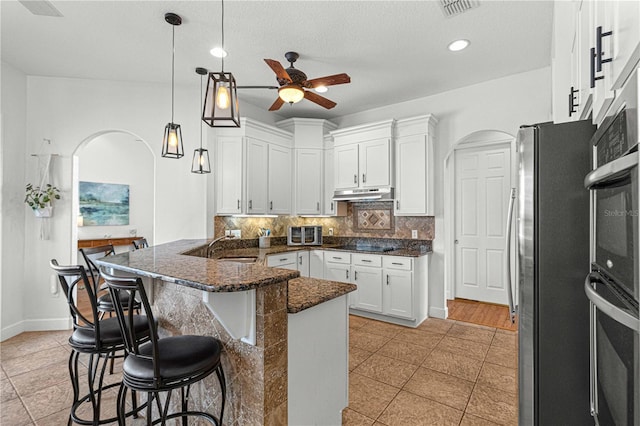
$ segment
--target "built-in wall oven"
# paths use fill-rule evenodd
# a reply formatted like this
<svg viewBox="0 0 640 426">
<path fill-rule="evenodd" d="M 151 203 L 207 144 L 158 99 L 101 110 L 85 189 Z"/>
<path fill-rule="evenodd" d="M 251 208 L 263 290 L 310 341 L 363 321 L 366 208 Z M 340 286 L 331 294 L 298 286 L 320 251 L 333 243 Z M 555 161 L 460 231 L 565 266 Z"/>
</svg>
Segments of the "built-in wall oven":
<svg viewBox="0 0 640 426">
<path fill-rule="evenodd" d="M 638 146 L 638 123 L 637 104 L 638 92 L 637 75 L 634 75 L 616 101 L 613 114 L 605 119 L 593 137 L 594 146 L 593 150 L 594 170 L 585 177 L 585 186 L 591 190 L 591 242 L 591 270 L 585 281 L 585 291 L 590 301 L 590 353 L 591 413 L 597 425 L 608 426 L 640 426 L 640 375 L 639 266 L 640 262 L 639 249 L 640 229 L 639 225 Z"/>
</svg>

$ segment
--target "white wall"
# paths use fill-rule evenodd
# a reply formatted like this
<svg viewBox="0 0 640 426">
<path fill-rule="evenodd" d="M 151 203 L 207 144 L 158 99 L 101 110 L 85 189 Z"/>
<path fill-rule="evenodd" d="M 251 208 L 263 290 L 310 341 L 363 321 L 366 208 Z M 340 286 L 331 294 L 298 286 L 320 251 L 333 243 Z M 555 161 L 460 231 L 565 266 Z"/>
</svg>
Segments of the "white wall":
<svg viewBox="0 0 640 426">
<path fill-rule="evenodd" d="M 25 213 L 29 210 L 24 203 L 24 165 L 26 154 L 26 103 L 27 81 L 24 74 L 2 61 L 1 68 L 1 91 L 2 97 L 0 109 L 0 184 L 1 188 L 0 205 L 0 341 L 23 331 L 23 273 Z"/>
<path fill-rule="evenodd" d="M 520 125 L 547 121 L 551 120 L 551 68 L 541 69 L 497 79 L 431 96 L 371 110 L 333 120 L 341 128 L 391 118 L 399 119 L 429 113 L 433 114 L 439 121 L 436 128 L 435 159 L 435 237 L 429 275 L 431 315 L 440 315 L 446 306 L 444 302 L 444 261 L 443 222 L 444 158 L 456 142 L 473 132 L 481 130 L 499 130 L 515 136 Z"/>
<path fill-rule="evenodd" d="M 108 226 L 83 226 L 78 228 L 78 239 L 86 239 L 128 237 L 134 235 L 129 232 L 135 230 L 137 236 L 144 236 L 151 246 L 154 242 L 153 234 L 154 200 L 154 158 L 146 144 L 128 133 L 117 132 L 102 135 L 91 141 L 78 153 L 79 181 L 124 184 L 129 185 L 130 208 L 128 225 Z"/>
</svg>

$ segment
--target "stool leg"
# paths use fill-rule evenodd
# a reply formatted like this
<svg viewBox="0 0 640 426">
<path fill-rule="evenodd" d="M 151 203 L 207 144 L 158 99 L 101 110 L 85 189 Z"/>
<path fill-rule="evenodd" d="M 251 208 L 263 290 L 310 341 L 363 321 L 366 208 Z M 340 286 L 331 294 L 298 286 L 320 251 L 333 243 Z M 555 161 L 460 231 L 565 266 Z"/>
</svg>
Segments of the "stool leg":
<svg viewBox="0 0 640 426">
<path fill-rule="evenodd" d="M 182 412 L 185 413 L 188 411 L 188 401 L 190 388 L 190 384 L 186 388 L 186 395 L 185 392 L 185 387 L 181 387 L 181 396 L 182 408 Z M 186 415 L 182 417 L 182 425 L 184 426 L 188 426 L 188 419 Z"/>
<path fill-rule="evenodd" d="M 118 426 L 125 426 L 126 399 L 126 395 L 127 389 L 125 385 L 121 382 L 118 393 L 117 400 L 117 406 Z M 135 405 L 134 408 L 135 410 Z"/>
<path fill-rule="evenodd" d="M 72 385 L 73 389 L 73 402 L 68 421 L 68 426 L 72 426 L 72 417 L 74 413 L 79 397 L 78 367 L 78 361 L 79 353 L 74 350 L 72 350 L 70 354 L 69 361 L 69 372 Z"/>
<path fill-rule="evenodd" d="M 226 401 L 226 382 L 221 362 L 216 369 L 216 375 L 217 375 L 221 390 L 221 396 L 222 400 L 221 403 L 221 407 L 219 419 L 219 425 L 222 425 L 223 419 L 224 410 Z"/>
</svg>

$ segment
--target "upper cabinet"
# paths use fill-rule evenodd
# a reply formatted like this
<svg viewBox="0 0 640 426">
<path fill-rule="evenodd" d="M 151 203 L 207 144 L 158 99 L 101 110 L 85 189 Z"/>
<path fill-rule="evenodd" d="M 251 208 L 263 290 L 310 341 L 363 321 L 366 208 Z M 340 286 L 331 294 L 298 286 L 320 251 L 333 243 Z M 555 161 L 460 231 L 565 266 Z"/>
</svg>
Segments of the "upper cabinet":
<svg viewBox="0 0 640 426">
<path fill-rule="evenodd" d="M 395 216 L 418 216 L 433 215 L 434 183 L 434 142 L 435 126 L 437 122 L 436 118 L 431 115 L 427 115 L 399 120 L 396 124 L 396 165 Z"/>
<path fill-rule="evenodd" d="M 334 185 L 336 190 L 340 190 L 360 188 L 376 188 L 393 186 L 393 136 L 395 120 L 387 120 L 381 122 L 341 129 L 331 132 L 334 139 Z"/>
<path fill-rule="evenodd" d="M 552 68 L 553 80 L 553 116 L 555 122 L 571 121 L 591 117 L 594 124 L 600 124 L 604 118 L 616 95 L 616 91 L 622 88 L 640 60 L 640 2 L 636 1 L 575 0 L 570 2 L 554 2 L 554 31 Z"/>
<path fill-rule="evenodd" d="M 245 118 L 241 120 L 241 128 L 216 128 L 216 163 L 215 178 L 216 200 L 216 214 L 222 215 L 237 214 L 253 214 L 257 215 L 272 214 L 289 215 L 292 211 L 291 181 L 293 177 L 292 170 L 291 147 L 293 135 L 286 131 Z"/>
</svg>

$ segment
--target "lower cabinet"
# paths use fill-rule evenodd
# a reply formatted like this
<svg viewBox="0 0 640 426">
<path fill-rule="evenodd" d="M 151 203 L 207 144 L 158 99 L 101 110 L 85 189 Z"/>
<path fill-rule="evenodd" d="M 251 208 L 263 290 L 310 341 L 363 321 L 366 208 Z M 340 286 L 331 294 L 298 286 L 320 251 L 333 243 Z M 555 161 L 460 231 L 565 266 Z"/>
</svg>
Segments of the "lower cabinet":
<svg viewBox="0 0 640 426">
<path fill-rule="evenodd" d="M 270 267 L 281 268 L 285 269 L 298 270 L 298 252 L 294 251 L 288 252 L 275 254 L 267 256 L 267 266 Z"/>
<path fill-rule="evenodd" d="M 297 269 L 300 273 L 300 276 L 305 277 L 310 277 L 310 252 L 305 250 L 296 252 L 297 262 Z"/>
<path fill-rule="evenodd" d="M 383 312 L 387 314 L 408 319 L 413 319 L 413 273 L 410 271 L 406 271 L 390 269 L 384 269 L 384 279 L 385 283 L 383 286 Z"/>
</svg>

